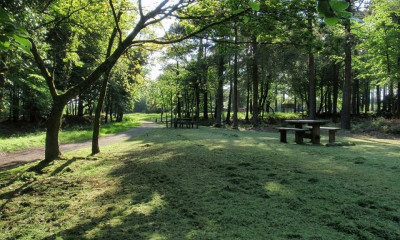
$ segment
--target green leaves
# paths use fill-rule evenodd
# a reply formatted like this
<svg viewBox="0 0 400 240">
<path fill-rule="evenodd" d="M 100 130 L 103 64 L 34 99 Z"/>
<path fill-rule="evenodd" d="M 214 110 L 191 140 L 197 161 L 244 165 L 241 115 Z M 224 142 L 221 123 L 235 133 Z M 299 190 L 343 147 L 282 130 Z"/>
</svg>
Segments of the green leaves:
<svg viewBox="0 0 400 240">
<path fill-rule="evenodd" d="M 349 7 L 349 3 L 341 0 L 318 0 L 317 10 L 318 12 L 319 17 L 321 17 L 325 18 L 325 20 L 326 24 L 331 26 L 334 25 L 339 22 L 340 19 L 344 19 L 351 18 L 352 14 L 345 10 Z"/>
<path fill-rule="evenodd" d="M 19 49 L 20 48 L 27 53 L 29 53 L 32 46 L 31 42 L 27 39 L 16 34 L 11 35 L 18 44 Z"/>
<path fill-rule="evenodd" d="M 243 12 L 245 10 L 242 8 L 238 9 L 234 11 L 233 10 L 233 14 L 238 14 Z"/>
<path fill-rule="evenodd" d="M 0 50 L 8 50 L 12 45 L 12 40 L 13 40 L 17 43 L 17 47 L 21 49 L 26 53 L 30 53 L 31 44 L 27 38 L 28 37 L 28 33 L 21 27 L 16 23 L 11 20 L 9 16 L 4 10 L 0 9 Z"/>
<path fill-rule="evenodd" d="M 335 0 L 330 0 L 329 2 L 330 6 L 335 12 L 344 11 L 349 7 L 349 3 L 347 2 Z"/>
<path fill-rule="evenodd" d="M 251 10 L 258 11 L 260 10 L 260 3 L 251 1 L 248 2 L 249 6 L 253 9 Z"/>
</svg>

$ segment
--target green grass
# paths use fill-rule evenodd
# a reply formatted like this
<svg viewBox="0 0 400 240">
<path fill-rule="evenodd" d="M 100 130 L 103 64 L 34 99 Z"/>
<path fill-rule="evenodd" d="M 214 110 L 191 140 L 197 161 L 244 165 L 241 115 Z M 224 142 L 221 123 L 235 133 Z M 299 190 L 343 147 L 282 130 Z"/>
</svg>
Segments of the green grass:
<svg viewBox="0 0 400 240">
<path fill-rule="evenodd" d="M 0 230 L 4 239 L 235 239 L 400 239 L 400 144 L 397 140 L 365 138 L 359 139 L 338 137 L 339 141 L 354 142 L 356 146 L 333 147 L 287 144 L 280 144 L 278 133 L 252 132 L 240 132 L 221 129 L 200 128 L 196 129 L 158 129 L 129 141 L 106 147 L 99 156 L 88 158 L 90 148 L 67 154 L 68 160 L 57 160 L 41 174 L 25 172 L 33 163 L 0 174 L 1 185 L 0 198 Z"/>
<path fill-rule="evenodd" d="M 0 135 L 0 142 L 2 143 L 0 146 L 0 152 L 10 152 L 27 148 L 40 146 L 44 146 L 45 142 L 45 131 L 39 131 L 37 132 L 20 135 L 16 135 L 9 137 L 5 137 Z M 159 114 L 145 114 L 137 113 L 133 114 L 126 114 L 122 122 L 114 122 L 101 125 L 100 136 L 104 136 L 116 133 L 130 129 L 139 126 L 141 120 L 149 119 L 153 120 L 159 116 Z M 92 125 L 88 126 L 74 127 L 60 131 L 59 138 L 60 143 L 70 143 L 83 141 L 91 139 L 92 135 Z"/>
</svg>

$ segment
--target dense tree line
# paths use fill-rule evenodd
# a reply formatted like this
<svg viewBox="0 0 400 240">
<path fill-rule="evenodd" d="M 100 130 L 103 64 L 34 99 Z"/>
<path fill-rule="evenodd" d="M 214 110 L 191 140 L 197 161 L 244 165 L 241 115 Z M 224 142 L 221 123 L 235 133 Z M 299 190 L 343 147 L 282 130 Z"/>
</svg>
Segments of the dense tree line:
<svg viewBox="0 0 400 240">
<path fill-rule="evenodd" d="M 390 117 L 400 116 L 399 97 L 400 50 L 398 45 L 400 34 L 399 24 L 400 6 L 396 1 L 389 0 L 379 1 L 349 1 L 338 1 L 337 9 L 344 18 L 333 18 L 317 12 L 316 1 L 271 1 L 261 2 L 258 9 L 254 9 L 230 22 L 221 24 L 182 43 L 179 50 L 175 47 L 169 48 L 167 56 L 175 55 L 177 63 L 167 63 L 164 73 L 156 84 L 160 85 L 174 83 L 176 87 L 168 89 L 171 96 L 167 102 L 165 92 L 158 89 L 155 93 L 162 104 L 157 106 L 178 116 L 185 114 L 204 119 L 213 118 L 216 126 L 221 126 L 222 121 L 233 124 L 233 128 L 237 127 L 237 112 L 241 109 L 246 111 L 245 120 L 257 127 L 266 112 L 281 110 L 290 107 L 294 112 L 306 109 L 309 118 L 328 117 L 337 123 L 341 117 L 342 128 L 350 129 L 350 117 L 373 111 L 379 115 Z M 245 5 L 246 1 L 233 1 L 214 6 L 210 13 L 229 8 L 233 11 Z M 179 25 L 186 30 L 197 24 L 196 20 L 182 20 Z M 221 114 L 225 107 L 226 119 L 222 119 Z M 184 73 L 174 75 L 173 71 Z M 324 22 L 319 16 L 325 16 Z"/>
<path fill-rule="evenodd" d="M 50 161 L 60 156 L 58 137 L 62 116 L 94 116 L 94 125 L 92 153 L 99 152 L 97 141 L 101 115 L 105 121 L 120 121 L 127 110 L 131 110 L 135 94 L 142 85 L 147 85 L 148 106 L 173 116 L 189 116 L 199 119 L 213 119 L 215 126 L 222 126 L 224 122 L 238 128 L 238 112 L 244 112 L 246 121 L 257 127 L 263 120 L 265 113 L 291 108 L 295 111 L 307 110 L 308 118 L 330 117 L 336 122 L 341 118 L 343 128 L 350 128 L 350 116 L 372 111 L 388 117 L 400 116 L 399 81 L 400 70 L 399 27 L 400 15 L 399 4 L 393 0 L 370 1 L 340 0 L 252 1 L 236 0 L 160 1 L 151 9 L 144 9 L 141 1 L 109 0 L 56 1 L 50 0 L 11 0 L 2 2 L 0 14 L 1 29 L 0 46 L 0 118 L 16 121 L 46 122 L 46 161 Z M 158 80 L 146 84 L 143 75 L 149 53 L 164 44 L 164 71 Z M 152 30 L 167 18 L 173 18 L 175 22 L 163 37 L 158 36 Z"/>
</svg>

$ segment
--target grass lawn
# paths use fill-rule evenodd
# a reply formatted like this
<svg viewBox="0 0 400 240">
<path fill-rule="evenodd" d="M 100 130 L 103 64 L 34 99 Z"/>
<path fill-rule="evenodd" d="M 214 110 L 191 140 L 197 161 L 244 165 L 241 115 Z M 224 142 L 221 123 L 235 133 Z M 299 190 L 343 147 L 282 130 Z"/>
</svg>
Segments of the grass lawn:
<svg viewBox="0 0 400 240">
<path fill-rule="evenodd" d="M 0 132 L 0 142 L 2 143 L 0 146 L 0 152 L 10 152 L 27 148 L 40 146 L 44 146 L 45 142 L 45 130 L 26 134 L 19 134 L 9 137 L 2 136 Z M 130 129 L 139 126 L 141 120 L 152 119 L 159 117 L 159 114 L 147 114 L 136 113 L 132 114 L 125 114 L 122 122 L 115 122 L 103 124 L 100 129 L 100 136 L 104 136 L 116 133 Z M 74 127 L 60 131 L 59 138 L 60 143 L 71 143 L 89 140 L 92 138 L 92 126 L 91 125 L 87 126 L 79 127 Z"/>
<path fill-rule="evenodd" d="M 95 157 L 88 157 L 90 148 L 66 154 L 69 159 L 56 161 L 40 174 L 25 171 L 34 163 L 0 173 L 0 229 L 1 239 L 230 239 L 400 239 L 400 140 L 351 138 L 337 140 L 353 142 L 356 146 L 330 147 L 279 143 L 279 133 L 251 132 L 241 132 L 203 127 L 199 129 L 157 129 L 146 135 L 103 148 L 103 152 Z"/>
</svg>

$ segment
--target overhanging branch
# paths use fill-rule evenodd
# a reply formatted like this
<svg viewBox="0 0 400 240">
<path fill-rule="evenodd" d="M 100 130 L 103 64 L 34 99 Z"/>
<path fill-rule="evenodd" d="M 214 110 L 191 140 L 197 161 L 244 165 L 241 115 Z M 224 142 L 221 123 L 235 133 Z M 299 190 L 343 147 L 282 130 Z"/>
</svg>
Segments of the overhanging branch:
<svg viewBox="0 0 400 240">
<path fill-rule="evenodd" d="M 37 48 L 33 40 L 31 39 L 28 40 L 32 43 L 31 51 L 34 57 L 35 61 L 39 68 L 46 81 L 46 83 L 49 88 L 51 95 L 54 101 L 58 96 L 58 94 L 54 83 L 54 79 L 50 74 L 43 60 L 40 56 L 38 52 Z"/>
</svg>

